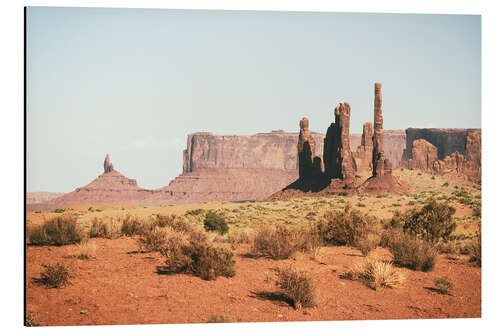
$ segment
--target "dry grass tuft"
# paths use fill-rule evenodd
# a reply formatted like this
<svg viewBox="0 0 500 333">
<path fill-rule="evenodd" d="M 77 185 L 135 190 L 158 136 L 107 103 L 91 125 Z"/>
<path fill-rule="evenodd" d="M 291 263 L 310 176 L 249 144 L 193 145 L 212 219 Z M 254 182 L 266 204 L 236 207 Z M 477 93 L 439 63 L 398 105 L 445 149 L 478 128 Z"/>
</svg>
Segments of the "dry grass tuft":
<svg viewBox="0 0 500 333">
<path fill-rule="evenodd" d="M 405 275 L 394 268 L 391 262 L 384 261 L 375 257 L 367 257 L 351 271 L 346 273 L 343 277 L 353 280 L 362 280 L 375 290 L 382 288 L 398 288 L 405 280 Z"/>
<path fill-rule="evenodd" d="M 94 242 L 90 242 L 86 239 L 84 239 L 78 244 L 72 255 L 80 259 L 86 259 L 95 258 L 96 256 L 97 246 Z"/>
</svg>

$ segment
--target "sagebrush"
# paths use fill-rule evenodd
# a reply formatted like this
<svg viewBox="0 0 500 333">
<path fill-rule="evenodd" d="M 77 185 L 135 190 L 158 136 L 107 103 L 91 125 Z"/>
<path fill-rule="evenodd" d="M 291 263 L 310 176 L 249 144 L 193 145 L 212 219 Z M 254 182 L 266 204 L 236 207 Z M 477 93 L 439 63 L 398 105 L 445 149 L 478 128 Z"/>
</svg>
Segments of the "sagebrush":
<svg viewBox="0 0 500 333">
<path fill-rule="evenodd" d="M 305 271 L 298 271 L 290 266 L 276 269 L 277 279 L 276 283 L 282 290 L 284 295 L 292 301 L 295 309 L 300 309 L 303 307 L 314 307 L 316 304 L 316 287 L 309 273 Z"/>
<path fill-rule="evenodd" d="M 58 246 L 77 243 L 81 241 L 84 237 L 84 233 L 78 225 L 76 216 L 65 214 L 64 215 L 58 216 L 44 222 L 43 224 L 39 225 L 30 224 L 27 228 L 27 234 L 30 244 L 35 245 L 53 245 Z"/>
</svg>

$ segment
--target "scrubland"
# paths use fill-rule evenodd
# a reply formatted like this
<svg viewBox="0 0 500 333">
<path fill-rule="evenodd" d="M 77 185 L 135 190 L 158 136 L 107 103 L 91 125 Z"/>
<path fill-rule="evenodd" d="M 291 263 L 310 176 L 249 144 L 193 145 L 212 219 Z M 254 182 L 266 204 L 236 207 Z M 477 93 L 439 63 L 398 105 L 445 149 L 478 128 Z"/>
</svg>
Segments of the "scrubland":
<svg viewBox="0 0 500 333">
<path fill-rule="evenodd" d="M 347 197 L 305 197 L 283 201 L 269 201 L 234 203 L 224 202 L 155 206 L 86 206 L 62 207 L 50 212 L 27 212 L 26 296 L 28 325 L 64 325 L 267 321 L 481 317 L 481 190 L 479 185 L 456 179 L 397 168 L 393 173 L 414 188 L 411 195 L 382 194 Z"/>
</svg>

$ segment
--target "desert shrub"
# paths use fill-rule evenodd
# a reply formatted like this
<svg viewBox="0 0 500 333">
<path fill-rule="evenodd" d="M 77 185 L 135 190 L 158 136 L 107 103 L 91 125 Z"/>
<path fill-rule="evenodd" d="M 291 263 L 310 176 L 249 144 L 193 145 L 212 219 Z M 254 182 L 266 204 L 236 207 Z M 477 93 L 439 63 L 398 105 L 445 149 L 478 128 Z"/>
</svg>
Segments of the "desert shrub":
<svg viewBox="0 0 500 333">
<path fill-rule="evenodd" d="M 403 228 L 405 222 L 409 217 L 408 213 L 402 213 L 401 211 L 397 210 L 396 210 L 393 215 L 389 221 L 388 226 L 391 228 Z"/>
<path fill-rule="evenodd" d="M 214 314 L 212 315 L 211 315 L 208 321 L 208 323 L 229 323 L 232 321 L 230 317 L 224 315 L 220 315 Z"/>
<path fill-rule="evenodd" d="M 319 233 L 317 229 L 313 228 L 306 228 L 299 230 L 301 237 L 297 237 L 297 242 L 300 246 L 302 251 L 309 254 L 313 260 L 319 260 L 321 256 L 321 248 L 324 244 L 322 236 Z"/>
<path fill-rule="evenodd" d="M 180 232 L 187 232 L 185 233 L 192 232 L 193 228 L 184 218 L 180 218 L 175 215 L 162 215 L 158 214 L 154 216 L 153 226 L 157 226 L 162 228 L 165 227 L 169 227 L 175 231 Z"/>
<path fill-rule="evenodd" d="M 313 307 L 316 305 L 315 296 L 316 288 L 308 272 L 304 271 L 298 271 L 291 267 L 280 268 L 276 269 L 277 277 L 276 285 L 282 289 L 284 296 L 290 299 L 293 303 L 294 308 L 298 310 L 304 307 Z"/>
<path fill-rule="evenodd" d="M 362 254 L 366 256 L 367 255 L 378 246 L 381 240 L 381 236 L 379 234 L 373 233 L 369 233 L 358 240 L 355 246 L 356 248 L 360 250 Z"/>
<path fill-rule="evenodd" d="M 201 209 L 197 209 L 189 210 L 185 213 L 185 215 L 189 215 L 196 216 L 204 214 L 206 212 L 205 210 L 200 208 Z"/>
<path fill-rule="evenodd" d="M 51 212 L 56 213 L 64 213 L 65 211 L 65 209 L 62 209 L 59 208 L 55 209 Z"/>
<path fill-rule="evenodd" d="M 363 202 L 359 202 L 355 205 L 358 207 L 366 207 L 366 204 L 362 203 Z"/>
<path fill-rule="evenodd" d="M 189 244 L 189 239 L 187 235 L 183 233 L 172 231 L 173 232 L 167 233 L 159 251 L 165 258 L 166 262 L 172 271 L 178 271 L 182 268 L 184 264 L 186 259 L 182 251 L 182 247 Z"/>
<path fill-rule="evenodd" d="M 396 231 L 390 232 L 385 244 L 387 245 L 394 258 L 394 263 L 402 267 L 407 267 L 414 270 L 426 271 L 430 271 L 434 268 L 437 254 L 437 250 L 433 244 L 425 240 L 410 236 L 408 234 Z"/>
<path fill-rule="evenodd" d="M 380 288 L 395 288 L 401 285 L 405 280 L 405 275 L 393 267 L 392 263 L 373 257 L 367 257 L 352 270 L 344 274 L 342 277 L 353 280 L 362 280 L 370 287 L 377 291 Z"/>
<path fill-rule="evenodd" d="M 474 262 L 477 266 L 481 267 L 481 234 L 482 233 L 478 232 L 472 242 L 468 247 L 468 251 L 470 255 L 470 262 Z"/>
<path fill-rule="evenodd" d="M 441 241 L 436 244 L 437 249 L 439 253 L 455 255 L 454 254 L 460 253 L 458 241 L 454 240 L 451 240 L 447 241 Z"/>
<path fill-rule="evenodd" d="M 233 258 L 233 254 L 229 249 L 215 247 L 207 241 L 195 241 L 191 240 L 187 245 L 176 246 L 172 246 L 170 253 L 166 252 L 164 247 L 160 252 L 166 256 L 166 264 L 172 272 L 193 274 L 200 277 L 205 280 L 213 280 L 220 276 L 231 277 L 235 275 L 235 262 Z"/>
<path fill-rule="evenodd" d="M 97 247 L 95 243 L 90 243 L 87 239 L 83 239 L 78 245 L 77 243 L 77 247 L 74 251 L 72 255 L 80 259 L 88 259 L 93 258 L 97 255 L 96 254 Z"/>
<path fill-rule="evenodd" d="M 473 216 L 477 217 L 481 217 L 481 207 L 480 205 L 478 206 L 473 207 Z"/>
<path fill-rule="evenodd" d="M 251 242 L 251 238 L 247 231 L 232 231 L 228 234 L 227 238 L 227 242 L 229 242 L 233 247 L 238 244 L 242 244 L 245 243 L 247 244 Z"/>
<path fill-rule="evenodd" d="M 77 224 L 77 219 L 75 216 L 68 214 L 55 217 L 46 221 L 40 225 L 29 225 L 27 228 L 27 234 L 31 245 L 54 245 L 58 246 L 77 243 L 84 237 L 83 233 Z"/>
<path fill-rule="evenodd" d="M 140 235 L 141 234 L 145 231 L 146 226 L 145 222 L 138 217 L 136 216 L 127 215 L 123 220 L 122 222 L 121 229 L 121 233 L 126 236 Z"/>
<path fill-rule="evenodd" d="M 215 231 L 223 235 L 227 233 L 229 229 L 229 227 L 227 223 L 224 218 L 213 211 L 209 211 L 206 215 L 204 221 L 204 226 L 205 230 L 210 231 Z"/>
<path fill-rule="evenodd" d="M 167 241 L 169 233 L 174 231 L 168 227 L 163 228 L 155 226 L 151 228 L 146 228 L 137 240 L 139 247 L 140 251 L 147 252 L 160 251 L 165 245 Z"/>
<path fill-rule="evenodd" d="M 322 237 L 325 243 L 335 245 L 345 245 L 354 246 L 358 240 L 364 237 L 373 229 L 377 222 L 375 218 L 362 213 L 358 210 L 352 209 L 350 204 L 347 204 L 343 211 L 326 212 L 324 220 L 323 220 L 316 224 L 319 233 Z"/>
<path fill-rule="evenodd" d="M 59 288 L 66 285 L 70 284 L 70 279 L 72 275 L 72 268 L 68 265 L 59 262 L 54 265 L 48 264 L 42 264 L 43 271 L 41 273 L 41 278 L 36 280 L 39 283 L 44 285 L 48 288 Z"/>
<path fill-rule="evenodd" d="M 409 217 L 405 221 L 403 227 L 404 231 L 432 242 L 436 242 L 441 239 L 446 240 L 455 229 L 456 228 L 456 224 L 452 216 L 455 212 L 455 208 L 445 203 L 439 203 L 433 199 L 418 211 L 412 211 Z"/>
<path fill-rule="evenodd" d="M 415 201 L 411 200 L 408 202 L 408 206 L 413 206 L 417 203 Z"/>
<path fill-rule="evenodd" d="M 303 239 L 299 232 L 298 232 L 279 225 L 274 228 L 264 227 L 258 230 L 258 231 L 254 238 L 251 251 L 254 255 L 258 256 L 267 257 L 273 259 L 286 259 L 290 257 L 303 246 Z"/>
<path fill-rule="evenodd" d="M 444 294 L 451 295 L 451 291 L 453 290 L 454 286 L 453 284 L 448 278 L 444 277 L 439 277 L 441 278 L 437 278 L 434 280 L 434 284 L 436 287 L 436 289 L 439 293 Z"/>
<path fill-rule="evenodd" d="M 96 217 L 91 221 L 91 226 L 89 232 L 89 238 L 105 238 L 112 239 L 121 236 L 122 226 L 120 222 L 112 219 L 105 221 L 102 219 Z"/>
<path fill-rule="evenodd" d="M 448 184 L 450 183 L 446 182 L 442 184 L 442 187 L 447 187 L 450 185 Z"/>
</svg>

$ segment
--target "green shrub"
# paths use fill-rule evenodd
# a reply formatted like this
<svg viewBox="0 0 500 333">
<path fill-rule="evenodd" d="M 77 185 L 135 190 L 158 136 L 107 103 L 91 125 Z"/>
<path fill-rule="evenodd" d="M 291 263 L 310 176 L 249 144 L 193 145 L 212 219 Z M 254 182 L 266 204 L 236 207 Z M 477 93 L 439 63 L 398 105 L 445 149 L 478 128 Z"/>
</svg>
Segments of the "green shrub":
<svg viewBox="0 0 500 333">
<path fill-rule="evenodd" d="M 359 210 L 351 209 L 351 205 L 348 203 L 343 211 L 326 212 L 324 220 L 320 221 L 316 226 L 325 243 L 335 245 L 344 245 L 355 246 L 358 240 L 364 237 L 375 227 L 377 222 L 375 218 L 362 213 Z"/>
<path fill-rule="evenodd" d="M 418 236 L 431 242 L 436 242 L 441 239 L 446 240 L 455 229 L 456 225 L 452 216 L 455 212 L 455 208 L 445 203 L 439 203 L 434 200 L 432 200 L 418 211 L 412 211 L 409 217 L 406 219 L 403 227 L 404 231 L 416 236 Z"/>
<path fill-rule="evenodd" d="M 36 280 L 39 283 L 44 285 L 48 288 L 59 288 L 66 285 L 70 284 L 69 280 L 72 275 L 72 268 L 68 265 L 59 262 L 54 265 L 48 264 L 43 264 L 41 265 L 44 270 L 41 273 L 41 278 Z"/>
<path fill-rule="evenodd" d="M 454 286 L 452 282 L 447 278 L 445 277 L 441 277 L 436 279 L 435 278 L 434 282 L 436 289 L 439 293 L 444 294 L 451 295 L 451 291 L 453 290 Z"/>
<path fill-rule="evenodd" d="M 176 215 L 161 215 L 159 214 L 155 216 L 155 219 L 153 223 L 157 226 L 162 227 L 169 227 L 175 231 L 188 233 L 192 231 L 194 229 L 193 228 L 185 219 L 181 217 L 177 217 Z"/>
<path fill-rule="evenodd" d="M 64 213 L 65 211 L 65 209 L 62 209 L 58 208 L 52 211 L 54 213 Z"/>
<path fill-rule="evenodd" d="M 179 246 L 180 242 L 169 247 L 169 252 L 165 247 L 160 251 L 166 258 L 166 263 L 169 269 L 173 272 L 181 273 L 182 272 L 198 276 L 205 280 L 215 280 L 218 276 L 233 277 L 235 274 L 235 262 L 233 258 L 233 254 L 229 249 L 215 247 L 207 241 L 198 241 L 194 239 L 190 239 L 189 244 Z"/>
<path fill-rule="evenodd" d="M 77 243 L 83 239 L 83 233 L 77 224 L 77 218 L 69 213 L 64 215 L 55 217 L 47 221 L 40 225 L 28 225 L 27 230 L 27 234 L 30 244 L 35 245 L 54 245 L 58 246 Z"/>
<path fill-rule="evenodd" d="M 433 244 L 422 239 L 417 238 L 401 232 L 394 231 L 389 234 L 389 239 L 385 241 L 394 258 L 394 263 L 402 267 L 407 267 L 414 270 L 426 271 L 430 271 L 434 268 L 437 254 L 437 250 Z"/>
<path fill-rule="evenodd" d="M 264 227 L 258 230 L 258 231 L 254 238 L 251 251 L 254 255 L 274 259 L 286 259 L 290 257 L 303 246 L 303 238 L 300 232 L 286 228 L 286 227 L 278 225 L 273 229 L 269 227 Z"/>
<path fill-rule="evenodd" d="M 213 211 L 209 211 L 206 215 L 204 221 L 204 226 L 205 230 L 210 231 L 215 231 L 223 235 L 227 233 L 229 229 L 229 227 L 227 223 L 224 218 L 218 215 Z"/>
<path fill-rule="evenodd" d="M 277 276 L 277 280 L 276 284 L 283 290 L 284 295 L 292 301 L 294 308 L 298 310 L 304 307 L 313 307 L 316 305 L 315 296 L 315 286 L 308 272 L 304 271 L 298 271 L 291 267 L 289 267 L 276 269 Z"/>
</svg>

